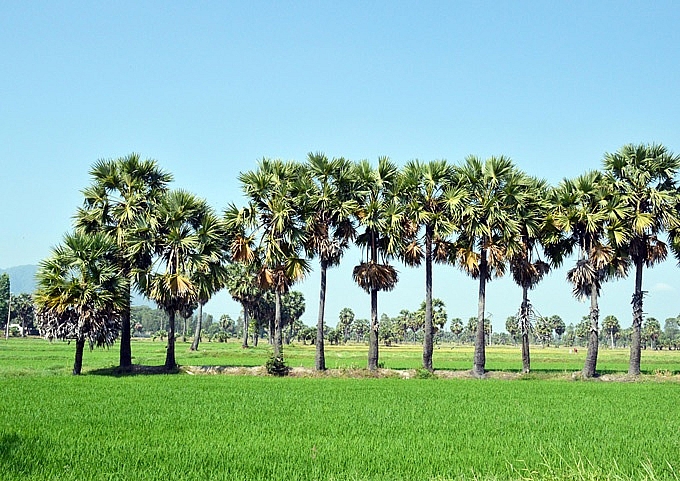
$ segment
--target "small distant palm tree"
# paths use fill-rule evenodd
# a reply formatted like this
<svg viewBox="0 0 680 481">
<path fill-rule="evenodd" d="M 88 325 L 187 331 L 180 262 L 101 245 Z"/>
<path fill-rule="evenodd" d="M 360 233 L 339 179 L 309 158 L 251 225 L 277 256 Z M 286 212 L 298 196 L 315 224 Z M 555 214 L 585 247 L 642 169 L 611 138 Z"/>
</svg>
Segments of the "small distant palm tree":
<svg viewBox="0 0 680 481">
<path fill-rule="evenodd" d="M 500 276 L 504 274 L 507 263 L 521 248 L 519 237 L 520 230 L 515 214 L 518 205 L 523 201 L 524 193 L 527 187 L 526 177 L 518 172 L 509 158 L 503 156 L 490 158 L 485 161 L 471 155 L 458 170 L 457 175 L 459 184 L 465 191 L 463 199 L 452 213 L 459 230 L 457 238 L 456 263 L 473 278 L 479 280 L 478 313 L 475 334 L 475 346 L 472 374 L 480 378 L 485 375 L 485 313 L 486 285 L 493 275 Z"/>
<path fill-rule="evenodd" d="M 243 318 L 244 328 L 242 345 L 243 349 L 248 347 L 248 327 L 250 322 L 250 318 L 263 292 L 256 286 L 256 270 L 252 264 L 247 264 L 243 262 L 234 262 L 228 268 L 226 287 L 231 296 L 235 301 L 240 303 L 243 311 Z"/>
<path fill-rule="evenodd" d="M 643 297 L 642 282 L 644 266 L 650 268 L 667 258 L 668 247 L 658 236 L 666 229 L 671 229 L 671 239 L 675 238 L 675 233 L 680 220 L 677 209 L 677 186 L 676 175 L 680 167 L 680 156 L 669 151 L 661 144 L 627 144 L 614 153 L 605 154 L 603 162 L 606 174 L 612 179 L 614 186 L 626 208 L 625 214 L 619 218 L 625 238 L 625 250 L 635 268 L 635 287 L 632 300 L 633 312 L 629 375 L 640 375 L 641 333 L 643 317 Z"/>
<path fill-rule="evenodd" d="M 190 349 L 193 351 L 198 350 L 202 326 L 203 306 L 209 301 L 211 297 L 225 287 L 227 279 L 228 254 L 229 256 L 225 224 L 210 210 L 203 218 L 197 232 L 201 251 L 199 255 L 205 259 L 194 273 L 194 281 L 197 289 L 198 315 L 194 337 Z"/>
<path fill-rule="evenodd" d="M 37 275 L 37 287 L 35 298 L 42 334 L 49 339 L 76 339 L 76 350 L 73 375 L 81 374 L 83 350 L 87 340 L 91 346 L 111 346 L 116 339 L 129 294 L 129 280 L 121 276 L 117 263 L 119 255 L 115 239 L 104 233 L 89 234 L 76 232 L 66 235 L 61 245 L 53 249 L 51 256 L 41 262 Z"/>
</svg>

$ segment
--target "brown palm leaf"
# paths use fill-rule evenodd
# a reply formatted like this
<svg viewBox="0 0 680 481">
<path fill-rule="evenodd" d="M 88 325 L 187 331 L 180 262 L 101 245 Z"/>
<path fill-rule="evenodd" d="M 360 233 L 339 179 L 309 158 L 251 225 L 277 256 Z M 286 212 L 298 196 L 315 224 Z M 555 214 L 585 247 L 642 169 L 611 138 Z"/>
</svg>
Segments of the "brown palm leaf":
<svg viewBox="0 0 680 481">
<path fill-rule="evenodd" d="M 417 239 L 415 239 L 404 246 L 402 253 L 403 260 L 406 265 L 414 267 L 420 266 L 422 262 L 424 255 L 423 249 Z"/>
<path fill-rule="evenodd" d="M 440 240 L 435 240 L 434 245 L 433 255 L 435 262 L 440 263 L 444 263 L 455 262 L 455 259 L 451 259 L 451 253 L 455 251 L 452 243 L 439 239 Z"/>
<path fill-rule="evenodd" d="M 567 279 L 573 286 L 572 292 L 575 297 L 579 299 L 583 299 L 590 296 L 594 287 L 599 293 L 600 287 L 600 277 L 597 269 L 586 259 L 582 259 L 577 262 L 577 264 L 567 272 Z"/>
<path fill-rule="evenodd" d="M 511 271 L 513 276 L 513 280 L 520 286 L 531 289 L 537 285 L 550 270 L 549 264 L 540 260 L 533 263 L 523 256 L 516 256 L 511 259 Z"/>
<path fill-rule="evenodd" d="M 373 262 L 363 262 L 353 269 L 353 277 L 355 281 L 361 288 L 370 293 L 373 289 L 381 291 L 391 291 L 396 285 L 398 281 L 398 271 L 388 264 L 380 264 Z"/>
<path fill-rule="evenodd" d="M 250 263 L 254 260 L 255 252 L 252 247 L 252 243 L 253 239 L 250 237 L 240 236 L 236 236 L 232 242 L 231 247 L 231 254 L 234 261 L 239 262 Z"/>
<path fill-rule="evenodd" d="M 458 248 L 456 251 L 456 262 L 463 270 L 474 278 L 477 278 L 479 275 L 479 267 L 480 255 L 475 252 L 471 249 L 467 248 Z"/>
<path fill-rule="evenodd" d="M 647 253 L 647 257 L 645 261 L 647 267 L 653 267 L 654 265 L 663 261 L 667 258 L 668 253 L 668 249 L 667 245 L 663 241 L 659 240 L 657 236 L 651 236 L 648 241 Z"/>
</svg>

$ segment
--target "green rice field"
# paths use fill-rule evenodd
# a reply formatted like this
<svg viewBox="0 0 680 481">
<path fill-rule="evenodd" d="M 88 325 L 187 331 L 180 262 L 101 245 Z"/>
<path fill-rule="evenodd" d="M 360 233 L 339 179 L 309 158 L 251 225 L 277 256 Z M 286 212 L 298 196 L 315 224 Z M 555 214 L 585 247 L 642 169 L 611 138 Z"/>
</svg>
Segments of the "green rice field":
<svg viewBox="0 0 680 481">
<path fill-rule="evenodd" d="M 83 376 L 70 376 L 75 346 L 32 339 L 0 340 L 0 480 L 460 480 L 465 479 L 516 480 L 680 479 L 680 352 L 643 352 L 642 365 L 647 374 L 635 382 L 574 381 L 571 374 L 581 369 L 585 352 L 571 353 L 565 348 L 534 348 L 531 359 L 536 374 L 511 379 L 424 378 L 414 377 L 300 376 L 284 378 L 238 375 L 114 375 L 112 368 L 117 364 L 117 349 L 85 352 Z M 202 343 L 199 353 L 189 353 L 188 344 L 178 343 L 177 361 L 184 366 L 259 366 L 268 356 L 267 346 L 244 350 L 236 343 Z M 328 347 L 327 367 L 360 373 L 366 362 L 366 346 Z M 381 348 L 381 359 L 389 369 L 415 369 L 420 365 L 419 346 Z M 435 350 L 435 368 L 469 370 L 473 353 L 469 347 L 445 346 Z M 487 355 L 489 369 L 510 372 L 520 370 L 519 348 L 490 348 Z M 148 365 L 163 364 L 164 342 L 134 341 L 134 363 Z M 617 373 L 626 371 L 628 350 L 601 350 L 600 372 Z M 313 367 L 314 346 L 286 346 L 284 351 L 291 366 Z"/>
</svg>

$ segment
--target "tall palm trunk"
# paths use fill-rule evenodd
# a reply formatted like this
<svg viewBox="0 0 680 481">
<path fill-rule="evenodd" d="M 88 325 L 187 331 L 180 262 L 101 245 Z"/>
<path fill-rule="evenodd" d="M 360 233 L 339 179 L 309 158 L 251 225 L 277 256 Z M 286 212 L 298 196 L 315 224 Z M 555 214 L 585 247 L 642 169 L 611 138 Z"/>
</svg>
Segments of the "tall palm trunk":
<svg viewBox="0 0 680 481">
<path fill-rule="evenodd" d="M 249 326 L 248 312 L 246 307 L 245 304 L 242 304 L 243 308 L 243 320 L 244 324 L 243 339 L 242 348 L 248 348 L 248 324 Z"/>
<path fill-rule="evenodd" d="M 530 322 L 530 311 L 529 313 L 530 306 L 528 298 L 528 286 L 524 285 L 523 288 L 523 300 L 520 309 L 520 314 L 519 319 L 522 341 L 522 373 L 530 373 L 530 349 L 529 344 Z"/>
<path fill-rule="evenodd" d="M 377 305 L 378 291 L 375 289 L 371 289 L 371 323 L 369 331 L 369 340 L 368 363 L 369 370 L 376 370 L 378 367 L 379 350 L 378 345 L 378 332 L 379 328 L 378 319 L 378 310 Z"/>
<path fill-rule="evenodd" d="M 200 335 L 202 327 L 202 313 L 203 303 L 199 301 L 198 310 L 198 316 L 193 341 L 189 350 L 194 351 L 198 350 L 200 339 Z"/>
<path fill-rule="evenodd" d="M 423 368 L 433 372 L 433 364 L 432 360 L 433 354 L 433 332 L 432 309 L 432 244 L 433 230 L 432 226 L 427 225 L 425 235 L 425 257 L 426 287 L 424 334 L 423 355 Z"/>
<path fill-rule="evenodd" d="M 274 350 L 274 358 L 277 359 L 283 360 L 282 328 L 281 294 L 277 287 L 275 291 L 275 307 L 274 330 L 274 338 L 273 342 Z"/>
<path fill-rule="evenodd" d="M 77 339 L 76 344 L 76 348 L 74 365 L 72 375 L 81 375 L 83 355 L 85 343 L 85 337 Z"/>
<path fill-rule="evenodd" d="M 473 368 L 472 372 L 475 377 L 483 377 L 485 373 L 485 292 L 487 272 L 488 267 L 487 264 L 486 250 L 482 247 L 479 269 L 479 284 L 478 307 L 478 316 L 475 343 Z"/>
<path fill-rule="evenodd" d="M 378 348 L 378 332 L 379 328 L 378 317 L 378 290 L 372 287 L 370 292 L 371 300 L 371 318 L 369 332 L 368 368 L 372 371 L 376 370 L 378 366 L 379 349 Z M 377 251 L 376 238 L 375 234 L 371 234 L 371 261 L 377 264 Z"/>
<path fill-rule="evenodd" d="M 326 369 L 324 347 L 324 318 L 325 308 L 326 286 L 327 262 L 322 259 L 320 263 L 321 271 L 320 296 L 317 326 L 316 348 L 315 361 L 315 369 L 318 371 L 322 371 Z M 346 341 L 346 337 L 342 338 Z"/>
<path fill-rule="evenodd" d="M 596 368 L 599 345 L 598 334 L 598 327 L 599 313 L 598 302 L 599 290 L 595 288 L 591 289 L 590 304 L 590 326 L 587 353 L 582 373 L 585 378 L 593 377 L 596 373 Z"/>
<path fill-rule="evenodd" d="M 165 366 L 164 364 L 166 370 L 171 371 L 175 370 L 177 366 L 175 358 L 175 309 L 171 309 L 167 311 L 168 317 L 168 341 L 166 355 Z"/>
<path fill-rule="evenodd" d="M 275 337 L 276 333 L 275 332 L 276 328 L 275 323 L 275 319 L 270 318 L 268 322 L 269 322 L 268 333 L 269 331 L 268 342 L 271 346 L 275 344 Z"/>
<path fill-rule="evenodd" d="M 128 297 L 127 304 L 123 311 L 121 318 L 121 333 L 119 359 L 119 370 L 129 371 L 132 366 L 131 341 L 131 297 L 129 294 Z"/>
<path fill-rule="evenodd" d="M 611 330 L 610 331 L 611 349 L 613 349 L 615 348 L 614 335 L 613 329 Z"/>
<path fill-rule="evenodd" d="M 630 353 L 629 369 L 628 373 L 631 375 L 638 375 L 642 372 L 640 370 L 641 348 L 641 329 L 643 318 L 643 296 L 642 287 L 643 265 L 642 259 L 636 259 L 635 264 L 636 269 L 635 290 L 632 300 L 633 310 L 632 331 Z"/>
</svg>

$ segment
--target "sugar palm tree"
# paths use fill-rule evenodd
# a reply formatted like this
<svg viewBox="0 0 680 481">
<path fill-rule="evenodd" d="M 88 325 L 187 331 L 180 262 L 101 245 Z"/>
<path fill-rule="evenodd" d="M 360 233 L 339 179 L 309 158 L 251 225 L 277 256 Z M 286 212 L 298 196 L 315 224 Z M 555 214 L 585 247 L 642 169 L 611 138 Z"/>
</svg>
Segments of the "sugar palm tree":
<svg viewBox="0 0 680 481">
<path fill-rule="evenodd" d="M 122 276 L 131 279 L 133 271 L 147 267 L 150 259 L 132 256 L 128 248 L 130 233 L 139 221 L 153 216 L 157 202 L 167 189 L 168 183 L 172 181 L 172 176 L 160 168 L 155 160 L 142 160 L 138 154 L 134 153 L 117 159 L 97 161 L 90 170 L 92 184 L 83 190 L 84 204 L 76 213 L 75 224 L 77 229 L 84 232 L 107 232 L 115 239 L 119 248 L 119 257 L 117 262 Z M 130 341 L 130 299 L 122 318 L 119 366 L 124 370 L 130 369 L 132 365 L 132 357 Z"/>
<path fill-rule="evenodd" d="M 260 258 L 254 244 L 255 238 L 253 231 L 257 226 L 257 221 L 254 210 L 249 208 L 239 208 L 232 202 L 224 212 L 224 224 L 227 235 L 227 245 L 230 256 L 231 264 L 227 270 L 226 287 L 232 298 L 242 306 L 244 326 L 242 348 L 248 348 L 248 332 L 249 318 L 262 292 L 257 285 L 257 273 L 261 267 Z"/>
<path fill-rule="evenodd" d="M 532 307 L 528 298 L 528 291 L 536 287 L 548 272 L 550 268 L 549 264 L 541 259 L 539 249 L 546 240 L 549 228 L 548 219 L 548 201 L 547 197 L 548 187 L 546 182 L 532 177 L 527 177 L 525 194 L 522 202 L 516 205 L 515 215 L 519 229 L 519 248 L 510 260 L 510 269 L 514 282 L 522 288 L 522 298 L 518 318 L 518 326 L 522 341 L 522 372 L 527 374 L 530 370 L 530 359 L 529 336 L 531 328 Z"/>
<path fill-rule="evenodd" d="M 256 170 L 240 174 L 239 179 L 249 203 L 241 219 L 257 226 L 254 234 L 261 254 L 261 264 L 258 274 L 258 285 L 275 293 L 274 340 L 274 359 L 283 363 L 281 296 L 296 282 L 302 279 L 310 270 L 309 264 L 302 252 L 306 242 L 307 233 L 305 224 L 306 214 L 305 210 L 309 184 L 306 170 L 300 163 L 263 159 Z"/>
<path fill-rule="evenodd" d="M 168 343 L 164 368 L 169 371 L 174 371 L 177 366 L 175 358 L 175 317 L 177 313 L 199 301 L 199 286 L 197 280 L 197 272 L 205 272 L 215 260 L 211 255 L 207 255 L 203 244 L 204 238 L 201 234 L 201 230 L 209 217 L 214 215 L 206 202 L 183 190 L 173 190 L 164 195 L 157 208 L 156 216 L 153 222 L 140 223 L 137 230 L 131 237 L 130 245 L 133 252 L 143 254 L 154 259 L 150 269 L 140 270 L 136 272 L 139 285 L 144 293 L 166 312 L 169 320 Z"/>
<path fill-rule="evenodd" d="M 588 349 L 583 370 L 584 377 L 591 377 L 595 375 L 599 345 L 598 332 L 599 313 L 598 300 L 603 282 L 612 277 L 626 276 L 627 262 L 618 249 L 619 243 L 624 239 L 618 219 L 625 214 L 625 208 L 618 196 L 610 189 L 608 180 L 599 171 L 591 171 L 572 180 L 566 178 L 553 192 L 553 222 L 565 235 L 559 255 L 561 260 L 564 255 L 569 255 L 576 249 L 578 253 L 576 264 L 567 272 L 567 279 L 573 286 L 573 295 L 580 299 L 590 298 Z"/>
<path fill-rule="evenodd" d="M 41 262 L 37 275 L 37 289 L 35 295 L 35 300 L 37 307 L 37 316 L 41 323 L 41 332 L 49 339 L 76 339 L 76 348 L 73 375 L 81 374 L 83 353 L 85 344 L 89 340 L 90 347 L 99 346 L 112 346 L 117 336 L 122 315 L 126 307 L 129 294 L 129 280 L 119 275 L 119 270 L 117 265 L 118 251 L 115 240 L 106 233 L 89 234 L 76 232 L 65 236 L 63 244 L 53 249 L 51 256 Z"/>
<path fill-rule="evenodd" d="M 317 326 L 315 369 L 320 371 L 326 369 L 324 347 L 324 324 L 327 268 L 339 265 L 340 259 L 357 233 L 352 214 L 356 211 L 357 203 L 352 197 L 354 183 L 352 163 L 342 158 L 329 160 L 323 153 L 309 153 L 306 165 L 310 175 L 310 181 L 308 197 L 308 217 L 306 221 L 307 236 L 305 246 L 310 256 L 318 256 L 320 264 L 320 296 Z"/>
<path fill-rule="evenodd" d="M 226 287 L 230 295 L 235 301 L 240 303 L 243 310 L 243 317 L 244 327 L 242 347 L 247 349 L 248 345 L 248 327 L 251 316 L 262 292 L 256 285 L 256 269 L 254 269 L 255 264 L 249 264 L 242 262 L 235 262 L 229 265 L 227 274 Z"/>
<path fill-rule="evenodd" d="M 667 258 L 668 247 L 658 236 L 666 229 L 672 229 L 680 224 L 676 208 L 677 188 L 676 175 L 680 166 L 680 156 L 672 153 L 661 144 L 627 144 L 614 153 L 606 153 L 603 162 L 605 172 L 611 177 L 614 185 L 627 209 L 621 221 L 626 237 L 626 250 L 635 269 L 635 286 L 632 300 L 633 310 L 631 346 L 629 366 L 629 375 L 640 375 L 641 331 L 643 316 L 643 296 L 642 283 L 644 266 L 650 268 Z"/>
<path fill-rule="evenodd" d="M 194 272 L 194 280 L 197 290 L 198 315 L 194 337 L 190 349 L 193 351 L 198 350 L 202 325 L 203 307 L 213 295 L 225 287 L 227 279 L 228 249 L 225 224 L 210 210 L 203 218 L 197 232 L 201 250 L 200 255 L 206 259 Z"/>
<path fill-rule="evenodd" d="M 518 222 L 514 214 L 517 210 L 517 206 L 522 202 L 527 185 L 526 177 L 518 172 L 509 158 L 503 156 L 490 158 L 485 161 L 470 155 L 457 170 L 458 181 L 460 186 L 465 189 L 464 199 L 452 213 L 454 220 L 460 228 L 456 242 L 456 261 L 461 268 L 472 277 L 479 280 L 478 313 L 475 334 L 475 346 L 472 374 L 480 378 L 485 375 L 485 314 L 486 284 L 494 276 L 500 276 L 504 274 L 508 260 L 521 249 L 519 238 L 520 231 Z"/>
<path fill-rule="evenodd" d="M 365 160 L 355 164 L 357 209 L 356 216 L 361 232 L 357 239 L 357 244 L 363 248 L 366 256 L 353 270 L 353 278 L 361 288 L 371 295 L 371 316 L 369 330 L 368 368 L 375 371 L 378 366 L 378 292 L 392 290 L 398 281 L 398 272 L 386 261 L 398 251 L 404 219 L 403 207 L 397 198 L 398 176 L 398 168 L 387 157 L 381 157 L 375 169 Z"/>
<path fill-rule="evenodd" d="M 443 160 L 439 160 L 423 163 L 416 160 L 407 163 L 403 171 L 400 193 L 404 196 L 403 201 L 406 206 L 406 217 L 417 231 L 423 230 L 422 235 L 416 234 L 404 247 L 401 258 L 409 265 L 419 265 L 425 259 L 425 298 L 424 321 L 423 368 L 432 371 L 433 340 L 432 273 L 433 261 L 446 262 L 450 245 L 448 238 L 452 233 L 455 226 L 449 213 L 463 196 L 458 195 L 462 190 L 453 189 L 455 170 Z"/>
</svg>

